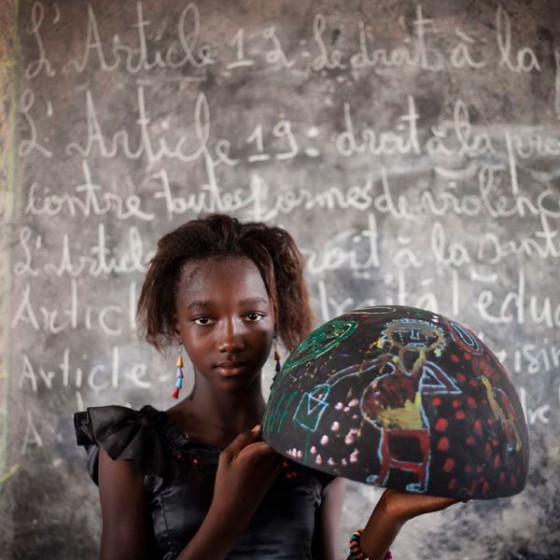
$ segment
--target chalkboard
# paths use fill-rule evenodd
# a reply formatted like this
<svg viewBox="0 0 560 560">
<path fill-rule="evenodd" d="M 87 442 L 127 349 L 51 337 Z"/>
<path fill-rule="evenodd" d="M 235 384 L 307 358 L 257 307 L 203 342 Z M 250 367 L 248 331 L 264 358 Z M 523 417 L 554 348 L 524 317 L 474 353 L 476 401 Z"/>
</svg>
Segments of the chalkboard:
<svg viewBox="0 0 560 560">
<path fill-rule="evenodd" d="M 560 557 L 560 292 L 558 270 L 560 244 L 560 3 L 543 0 L 416 2 L 410 0 L 230 1 L 8 0 L 1 4 L 1 173 L 0 376 L 0 556 L 5 559 L 96 558 L 100 521 L 97 491 L 86 475 L 83 452 L 75 443 L 70 415 L 83 407 L 107 404 L 170 406 L 174 357 L 160 356 L 138 338 L 134 312 L 145 268 L 159 236 L 198 214 L 218 211 L 283 226 L 293 233 L 306 258 L 308 279 L 318 324 L 360 305 L 395 304 L 431 309 L 470 327 L 499 355 L 519 393 L 530 430 L 531 460 L 528 487 L 516 497 L 464 505 L 409 523 L 394 547 L 399 559 L 551 559 Z M 364 522 L 380 491 L 351 483 L 341 523 L 341 543 Z"/>
</svg>

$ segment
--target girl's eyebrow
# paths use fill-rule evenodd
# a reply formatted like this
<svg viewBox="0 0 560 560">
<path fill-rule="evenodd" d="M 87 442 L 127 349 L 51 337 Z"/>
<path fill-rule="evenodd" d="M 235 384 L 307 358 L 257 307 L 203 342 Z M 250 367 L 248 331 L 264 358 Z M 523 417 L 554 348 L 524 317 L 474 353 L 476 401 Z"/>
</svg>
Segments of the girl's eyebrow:
<svg viewBox="0 0 560 560">
<path fill-rule="evenodd" d="M 187 308 L 190 309 L 197 307 L 205 308 L 209 308 L 211 303 L 207 300 L 193 300 L 192 302 L 188 304 Z"/>
<path fill-rule="evenodd" d="M 268 304 L 269 302 L 268 300 L 262 297 L 257 297 L 253 298 L 249 298 L 241 301 L 240 304 L 244 305 L 251 304 L 258 304 L 256 303 Z"/>
</svg>

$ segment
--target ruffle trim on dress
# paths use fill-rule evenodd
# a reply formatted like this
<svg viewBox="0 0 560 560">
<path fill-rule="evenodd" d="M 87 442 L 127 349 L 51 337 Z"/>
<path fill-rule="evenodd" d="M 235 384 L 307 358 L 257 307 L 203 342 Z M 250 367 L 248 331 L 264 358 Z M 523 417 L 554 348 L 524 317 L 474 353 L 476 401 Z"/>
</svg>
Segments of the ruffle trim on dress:
<svg viewBox="0 0 560 560">
<path fill-rule="evenodd" d="M 99 447 L 103 448 L 112 460 L 127 459 L 132 461 L 143 475 L 154 475 L 165 479 L 170 473 L 170 457 L 189 440 L 180 433 L 168 415 L 148 405 L 137 411 L 123 406 L 110 405 L 112 406 L 93 407 L 73 415 L 78 445 L 85 446 L 87 453 L 87 466 L 89 474 L 96 484 L 98 483 L 98 467 Z"/>
</svg>

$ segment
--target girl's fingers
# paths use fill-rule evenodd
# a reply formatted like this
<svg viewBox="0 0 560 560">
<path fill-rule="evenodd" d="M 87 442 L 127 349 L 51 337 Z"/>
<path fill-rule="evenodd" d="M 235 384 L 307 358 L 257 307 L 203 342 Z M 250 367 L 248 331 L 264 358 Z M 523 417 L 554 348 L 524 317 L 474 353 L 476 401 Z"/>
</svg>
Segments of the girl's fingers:
<svg viewBox="0 0 560 560">
<path fill-rule="evenodd" d="M 253 463 L 258 463 L 272 461 L 282 464 L 283 458 L 265 442 L 261 441 L 256 441 L 248 445 L 236 456 L 236 460 L 240 460 L 243 459 L 248 460 Z"/>
<path fill-rule="evenodd" d="M 240 434 L 235 438 L 229 446 L 222 451 L 223 460 L 231 462 L 241 459 L 247 460 L 253 463 L 264 461 L 268 459 L 273 459 L 281 464 L 282 460 L 281 456 L 267 443 L 261 440 L 261 433 L 260 426 L 256 426 L 251 431 Z"/>
<path fill-rule="evenodd" d="M 222 455 L 231 459 L 235 458 L 244 448 L 260 439 L 261 435 L 260 425 L 256 425 L 252 430 L 240 434 L 222 451 Z"/>
</svg>

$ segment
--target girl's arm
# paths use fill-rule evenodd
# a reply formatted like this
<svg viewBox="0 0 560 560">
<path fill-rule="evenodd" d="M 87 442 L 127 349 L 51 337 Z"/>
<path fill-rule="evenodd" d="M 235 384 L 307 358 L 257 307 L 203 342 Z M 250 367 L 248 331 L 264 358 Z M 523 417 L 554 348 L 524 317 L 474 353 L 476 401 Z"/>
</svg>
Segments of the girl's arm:
<svg viewBox="0 0 560 560">
<path fill-rule="evenodd" d="M 122 560 L 126 558 L 133 558 L 137 560 L 147 560 L 151 541 L 152 530 L 147 518 L 148 514 L 146 506 L 143 482 L 143 477 L 133 462 L 126 460 L 112 460 L 101 447 L 99 455 L 99 488 L 102 517 L 102 530 L 100 554 L 100 560 Z"/>
<path fill-rule="evenodd" d="M 383 560 L 390 547 L 403 525 L 409 520 L 419 515 L 444 509 L 460 501 L 459 499 L 437 497 L 425 495 L 400 492 L 387 488 L 377 504 L 365 527 L 360 539 L 360 547 L 363 553 L 371 560 Z"/>
<path fill-rule="evenodd" d="M 345 491 L 345 481 L 341 478 L 336 478 L 325 487 L 322 504 L 317 510 L 315 517 L 315 528 L 313 536 L 312 549 L 312 558 L 318 560 L 338 560 L 339 552 L 337 538 L 340 517 Z"/>
</svg>

